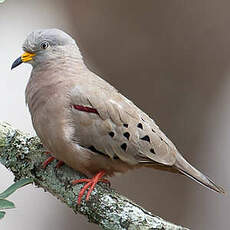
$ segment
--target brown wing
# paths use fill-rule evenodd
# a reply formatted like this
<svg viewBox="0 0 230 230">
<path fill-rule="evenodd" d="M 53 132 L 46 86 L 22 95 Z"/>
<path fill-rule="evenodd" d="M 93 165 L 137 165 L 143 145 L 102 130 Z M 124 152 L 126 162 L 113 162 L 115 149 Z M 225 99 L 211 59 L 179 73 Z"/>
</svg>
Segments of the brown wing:
<svg viewBox="0 0 230 230">
<path fill-rule="evenodd" d="M 75 87 L 71 94 L 72 112 L 72 116 L 75 126 L 75 140 L 82 146 L 88 148 L 99 153 L 105 154 L 114 159 L 118 158 L 125 162 L 132 164 L 156 162 L 167 165 L 173 165 L 175 162 L 177 150 L 170 140 L 163 134 L 153 120 L 140 110 L 134 104 L 111 87 L 109 88 L 97 86 L 91 87 L 82 85 Z"/>
</svg>

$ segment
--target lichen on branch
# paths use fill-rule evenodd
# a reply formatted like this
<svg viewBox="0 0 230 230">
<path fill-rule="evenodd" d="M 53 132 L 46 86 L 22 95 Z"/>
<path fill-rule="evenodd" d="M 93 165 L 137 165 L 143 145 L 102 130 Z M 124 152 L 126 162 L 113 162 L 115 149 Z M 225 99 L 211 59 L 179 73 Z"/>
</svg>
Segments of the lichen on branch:
<svg viewBox="0 0 230 230">
<path fill-rule="evenodd" d="M 71 184 L 71 180 L 83 178 L 85 176 L 65 165 L 61 169 L 55 168 L 55 162 L 53 162 L 44 170 L 41 166 L 42 162 L 48 157 L 44 154 L 43 155 L 44 149 L 38 137 L 32 137 L 17 130 L 10 126 L 9 124 L 0 122 L 0 162 L 14 174 L 16 180 L 24 178 L 31 178 L 38 187 L 42 187 L 46 191 L 48 191 L 67 205 L 76 213 L 80 213 L 88 217 L 88 221 L 98 224 L 102 229 L 109 230 L 123 230 L 127 229 L 132 230 L 145 230 L 149 229 L 154 230 L 186 230 L 186 228 L 181 227 L 164 220 L 161 218 L 152 214 L 125 197 L 119 194 L 111 188 L 103 184 L 98 184 L 92 193 L 89 201 L 85 202 L 84 198 L 80 206 L 76 204 L 77 197 L 82 185 L 78 184 L 74 186 Z"/>
</svg>

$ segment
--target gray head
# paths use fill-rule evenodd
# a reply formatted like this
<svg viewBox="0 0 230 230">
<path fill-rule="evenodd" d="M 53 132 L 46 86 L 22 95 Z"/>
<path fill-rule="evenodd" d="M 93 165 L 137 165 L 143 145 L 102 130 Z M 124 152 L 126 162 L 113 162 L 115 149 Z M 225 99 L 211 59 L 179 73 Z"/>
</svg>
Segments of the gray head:
<svg viewBox="0 0 230 230">
<path fill-rule="evenodd" d="M 55 58 L 59 58 L 67 54 L 65 52 L 71 51 L 69 50 L 74 51 L 75 48 L 77 52 L 78 50 L 75 40 L 71 39 L 73 38 L 64 32 L 58 29 L 45 29 L 43 30 L 37 30 L 30 33 L 23 44 L 23 49 L 25 52 L 22 56 L 15 61 L 12 66 L 12 69 L 24 62 L 26 62 L 35 66 L 35 65 L 43 62 L 43 63 Z"/>
</svg>

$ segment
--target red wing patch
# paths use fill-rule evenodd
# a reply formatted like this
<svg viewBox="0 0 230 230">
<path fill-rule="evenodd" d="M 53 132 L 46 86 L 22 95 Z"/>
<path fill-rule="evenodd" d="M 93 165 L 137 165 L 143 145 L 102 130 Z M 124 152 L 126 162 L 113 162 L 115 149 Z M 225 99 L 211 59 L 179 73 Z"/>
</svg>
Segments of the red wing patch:
<svg viewBox="0 0 230 230">
<path fill-rule="evenodd" d="M 99 114 L 97 110 L 93 108 L 80 105 L 73 105 L 73 108 L 80 111 L 91 113 Z"/>
</svg>

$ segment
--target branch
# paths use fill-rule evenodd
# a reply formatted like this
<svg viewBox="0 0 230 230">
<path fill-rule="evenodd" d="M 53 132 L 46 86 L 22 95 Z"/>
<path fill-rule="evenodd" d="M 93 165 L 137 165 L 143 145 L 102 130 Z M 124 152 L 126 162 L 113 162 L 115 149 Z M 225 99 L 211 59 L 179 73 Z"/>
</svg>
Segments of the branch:
<svg viewBox="0 0 230 230">
<path fill-rule="evenodd" d="M 54 168 L 55 162 L 52 162 L 45 170 L 41 168 L 41 163 L 48 157 L 43 154 L 44 150 L 40 141 L 37 137 L 32 137 L 12 128 L 9 124 L 0 122 L 0 161 L 4 166 L 12 171 L 15 176 L 16 180 L 24 178 L 32 178 L 37 186 L 44 188 L 45 191 L 48 191 L 67 205 L 76 213 L 80 213 L 88 217 L 89 221 L 98 224 L 102 229 L 111 230 L 119 230 L 123 229 L 136 230 L 148 229 L 155 230 L 186 230 L 186 228 L 180 227 L 166 221 L 159 217 L 152 214 L 107 186 L 103 184 L 97 185 L 95 189 L 92 193 L 89 201 L 87 202 L 83 199 L 82 203 L 79 207 L 76 203 L 77 197 L 82 185 L 71 186 L 71 180 L 83 178 L 84 176 L 65 165 L 60 169 Z"/>
</svg>

